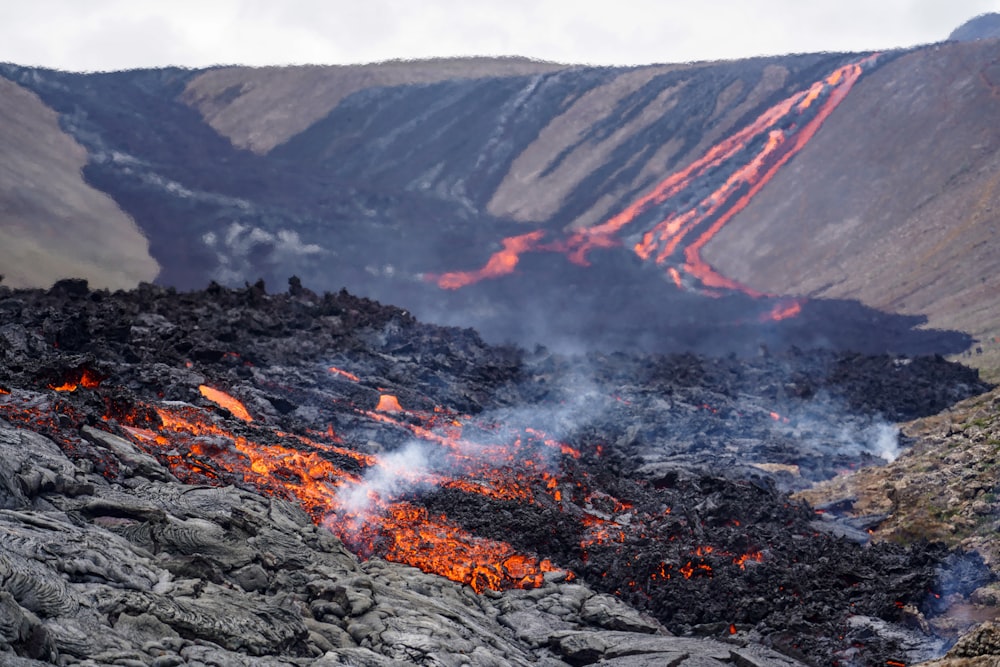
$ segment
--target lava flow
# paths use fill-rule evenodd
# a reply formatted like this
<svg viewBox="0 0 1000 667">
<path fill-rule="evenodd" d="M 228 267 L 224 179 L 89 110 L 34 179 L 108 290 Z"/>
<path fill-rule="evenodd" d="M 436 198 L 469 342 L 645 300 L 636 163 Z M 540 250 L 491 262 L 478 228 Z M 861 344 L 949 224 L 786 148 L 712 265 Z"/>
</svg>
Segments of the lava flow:
<svg viewBox="0 0 1000 667">
<path fill-rule="evenodd" d="M 426 276 L 443 289 L 457 289 L 487 278 L 496 278 L 514 272 L 523 252 L 563 252 L 573 263 L 588 266 L 587 253 L 593 249 L 623 246 L 621 234 L 635 226 L 646 227 L 632 250 L 641 258 L 662 267 L 676 287 L 697 290 L 709 296 L 720 296 L 725 290 L 741 292 L 755 298 L 770 296 L 717 273 L 701 256 L 702 248 L 758 193 L 791 158 L 801 151 L 877 56 L 871 57 L 840 67 L 821 80 L 770 107 L 749 124 L 716 144 L 685 168 L 670 175 L 642 197 L 602 224 L 578 231 L 563 239 L 546 241 L 546 232 L 542 229 L 502 240 L 502 249 L 493 255 L 482 269 Z M 795 316 L 802 310 L 800 301 L 783 301 L 761 316 L 762 320 L 780 320 Z M 705 191 L 709 193 L 698 198 L 690 195 Z"/>
<path fill-rule="evenodd" d="M 93 389 L 99 387 L 101 382 L 101 376 L 96 372 L 88 368 L 80 368 L 70 373 L 57 385 L 53 383 L 48 385 L 51 390 L 62 392 L 74 392 L 80 387 L 88 389 Z"/>
<path fill-rule="evenodd" d="M 195 483 L 243 483 L 273 495 L 297 501 L 307 512 L 362 555 L 376 555 L 398 562 L 403 562 L 471 586 L 477 591 L 540 586 L 545 572 L 558 570 L 551 562 L 523 554 L 504 542 L 473 536 L 441 515 L 433 516 L 424 509 L 365 487 L 365 479 L 334 462 L 347 457 L 366 472 L 379 469 L 385 463 L 376 457 L 359 454 L 337 446 L 260 427 L 250 435 L 229 431 L 207 412 L 192 406 L 155 406 L 160 426 L 147 423 L 122 424 L 123 429 L 147 452 L 164 457 L 177 477 Z M 500 497 L 530 500 L 529 480 L 525 478 L 522 486 L 489 468 L 479 457 L 465 454 L 453 458 L 461 477 L 410 469 L 399 473 L 413 483 L 422 482 Z M 221 406 L 250 426 L 254 420 L 242 403 L 227 393 L 202 385 L 199 390 L 209 400 Z M 447 436 L 434 434 L 427 426 L 417 427 L 376 412 L 358 411 L 405 428 L 432 441 L 447 444 L 456 451 L 469 450 L 469 446 Z M 403 412 L 394 396 L 383 394 L 378 410 Z M 365 501 L 361 507 L 344 501 L 354 496 L 344 491 L 361 489 Z"/>
</svg>

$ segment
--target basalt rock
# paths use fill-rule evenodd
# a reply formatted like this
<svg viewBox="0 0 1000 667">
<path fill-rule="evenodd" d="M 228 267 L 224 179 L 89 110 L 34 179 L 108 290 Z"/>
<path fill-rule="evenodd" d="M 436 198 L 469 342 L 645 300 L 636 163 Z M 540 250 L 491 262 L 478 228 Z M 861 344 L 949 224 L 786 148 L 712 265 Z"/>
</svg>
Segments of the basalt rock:
<svg viewBox="0 0 1000 667">
<path fill-rule="evenodd" d="M 264 284 L 183 294 L 148 285 L 132 292 L 93 292 L 76 283 L 48 291 L 1 291 L 0 304 L 17 302 L 0 324 L 0 626 L 4 659 L 89 664 L 610 664 L 806 664 L 911 662 L 938 654 L 944 646 L 914 622 L 960 602 L 993 578 L 979 558 L 934 544 L 864 546 L 843 538 L 808 507 L 789 500 L 786 490 L 890 455 L 901 446 L 890 420 L 926 415 L 985 387 L 972 372 L 938 358 L 913 359 L 796 352 L 753 359 L 596 355 L 574 358 L 484 344 L 474 332 L 422 325 L 406 312 L 344 293 L 317 295 L 295 283 L 288 294 L 267 294 Z M 934 598 L 947 569 L 948 600 Z"/>
</svg>

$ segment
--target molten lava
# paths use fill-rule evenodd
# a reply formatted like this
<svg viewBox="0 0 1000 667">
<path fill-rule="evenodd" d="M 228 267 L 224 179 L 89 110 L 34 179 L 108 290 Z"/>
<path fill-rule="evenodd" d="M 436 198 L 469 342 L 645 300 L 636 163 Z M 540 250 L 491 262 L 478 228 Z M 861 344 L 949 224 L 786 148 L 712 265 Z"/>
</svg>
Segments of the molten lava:
<svg viewBox="0 0 1000 667">
<path fill-rule="evenodd" d="M 738 213 L 743 210 L 784 165 L 803 149 L 877 56 L 872 56 L 839 68 L 820 80 L 774 105 L 744 127 L 708 149 L 700 158 L 668 177 L 603 224 L 577 231 L 566 239 L 543 242 L 547 232 L 540 230 L 503 239 L 502 249 L 493 255 L 482 269 L 426 276 L 441 288 L 454 290 L 488 278 L 495 278 L 512 273 L 524 252 L 550 251 L 564 253 L 570 261 L 586 267 L 589 250 L 622 246 L 620 235 L 627 227 L 645 226 L 633 250 L 642 259 L 660 265 L 678 288 L 698 289 L 708 296 L 720 296 L 720 290 L 738 291 L 755 298 L 769 296 L 717 273 L 701 256 L 702 248 Z M 801 301 L 778 303 L 760 319 L 776 321 L 796 316 L 801 310 Z M 690 194 L 708 192 L 696 198 Z"/>
<path fill-rule="evenodd" d="M 520 552 L 506 543 L 474 536 L 442 515 L 432 516 L 427 510 L 365 486 L 364 471 L 381 468 L 381 459 L 303 436 L 274 430 L 253 420 L 239 401 L 219 390 L 204 385 L 198 388 L 207 399 L 227 409 L 246 424 L 239 433 L 228 430 L 221 417 L 193 406 L 175 405 L 151 406 L 158 424 L 143 416 L 151 411 L 140 409 L 116 421 L 137 446 L 165 461 L 179 478 L 190 483 L 245 484 L 266 493 L 298 502 L 316 522 L 324 524 L 359 554 L 403 562 L 472 586 L 476 590 L 540 586 L 545 572 L 557 570 L 551 563 Z M 457 439 L 462 426 L 452 413 L 440 408 L 431 413 L 405 412 L 406 420 L 398 420 L 388 414 L 357 409 L 357 414 L 403 429 L 431 443 L 443 445 L 450 462 L 445 468 L 450 474 L 418 470 L 399 471 L 408 482 L 423 482 L 504 500 L 559 502 L 558 481 L 532 459 L 542 447 L 572 458 L 580 453 L 536 430 L 525 430 L 508 442 L 474 444 Z M 395 396 L 383 393 L 379 408 L 391 412 L 403 412 Z M 346 501 L 353 489 L 362 489 L 365 502 L 361 507 Z M 361 467 L 362 474 L 347 471 L 337 460 Z M 444 432 L 434 429 L 444 421 Z"/>
<path fill-rule="evenodd" d="M 761 320 L 766 320 L 779 321 L 795 317 L 801 313 L 803 301 L 799 300 L 791 300 L 777 303 L 770 312 L 761 316 Z"/>
<path fill-rule="evenodd" d="M 381 394 L 376 409 L 377 412 L 403 412 L 403 409 L 396 396 L 388 394 Z"/>
<path fill-rule="evenodd" d="M 360 380 L 357 376 L 352 373 L 343 370 L 335 367 L 329 367 L 329 371 L 334 374 L 343 378 L 349 380 L 353 382 L 359 382 Z"/>
<path fill-rule="evenodd" d="M 526 251 L 539 249 L 538 244 L 545 234 L 541 229 L 530 233 L 507 238 L 502 241 L 503 248 L 492 256 L 482 269 L 475 271 L 446 273 L 442 275 L 428 275 L 427 278 L 437 283 L 441 288 L 454 290 L 479 281 L 485 278 L 494 278 L 509 274 L 513 272 L 520 260 L 520 255 Z"/>
<path fill-rule="evenodd" d="M 558 571 L 554 564 L 498 539 L 477 536 L 440 512 L 433 512 L 405 497 L 406 489 L 426 486 L 501 503 L 534 506 L 580 525 L 580 552 L 585 563 L 588 550 L 620 550 L 626 558 L 639 540 L 648 540 L 644 526 L 660 523 L 672 512 L 663 506 L 655 514 L 639 513 L 632 504 L 590 488 L 589 478 L 578 469 L 570 478 L 559 473 L 563 464 L 581 458 L 581 451 L 530 427 L 517 428 L 460 415 L 439 406 L 432 411 L 403 410 L 395 396 L 383 393 L 376 411 L 353 407 L 354 415 L 420 440 L 430 449 L 426 465 L 389 465 L 387 457 L 365 454 L 344 446 L 333 430 L 310 432 L 310 436 L 283 432 L 253 418 L 241 402 L 226 392 L 201 384 L 200 394 L 233 416 L 182 403 L 117 405 L 109 402 L 101 423 L 167 465 L 180 480 L 193 484 L 239 485 L 298 503 L 316 523 L 326 526 L 356 553 L 405 563 L 468 585 L 477 591 L 535 587 L 542 584 L 546 572 Z M 79 424 L 86 422 L 65 399 L 21 392 L 16 397 L 0 391 L 0 415 L 50 434 L 71 451 L 79 441 Z M 706 545 L 692 552 L 690 559 L 661 565 L 649 580 L 713 576 L 713 568 L 727 559 L 742 569 L 746 561 L 761 558 L 759 551 L 735 557 Z M 388 470 L 394 474 L 403 493 L 372 481 Z M 101 463 L 109 476 L 118 475 L 113 458 Z M 628 590 L 641 590 L 643 584 L 633 581 Z M 574 573 L 563 571 L 561 577 L 574 578 Z"/>
<path fill-rule="evenodd" d="M 208 400 L 228 410 L 236 417 L 247 422 L 252 422 L 253 419 L 242 402 L 224 392 L 205 385 L 199 385 L 199 392 Z"/>
<path fill-rule="evenodd" d="M 60 385 L 49 384 L 47 388 L 61 392 L 74 392 L 80 387 L 88 389 L 95 389 L 99 387 L 102 379 L 98 373 L 88 368 L 82 368 L 69 374 Z"/>
</svg>

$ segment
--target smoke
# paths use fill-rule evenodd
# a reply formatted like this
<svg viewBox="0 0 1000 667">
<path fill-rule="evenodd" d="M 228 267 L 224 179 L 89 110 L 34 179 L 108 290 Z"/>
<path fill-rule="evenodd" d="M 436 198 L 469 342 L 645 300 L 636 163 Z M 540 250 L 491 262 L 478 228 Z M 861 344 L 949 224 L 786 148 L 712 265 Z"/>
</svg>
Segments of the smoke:
<svg viewBox="0 0 1000 667">
<path fill-rule="evenodd" d="M 802 452 L 833 460 L 855 459 L 861 461 L 868 459 L 880 459 L 886 463 L 892 463 L 901 453 L 899 428 L 879 415 L 858 414 L 840 400 L 824 394 L 818 394 L 809 401 L 789 409 L 788 418 L 793 425 L 791 429 L 792 435 L 801 442 Z M 787 429 L 781 424 L 774 424 L 775 433 Z"/>
<path fill-rule="evenodd" d="M 870 451 L 875 455 L 883 459 L 888 463 L 893 462 L 900 455 L 899 436 L 899 429 L 891 424 L 883 422 L 872 424 L 863 434 L 870 446 Z"/>
<path fill-rule="evenodd" d="M 537 405 L 495 410 L 472 418 L 462 418 L 461 435 L 449 434 L 446 427 L 430 430 L 434 437 L 407 440 L 400 448 L 378 455 L 376 463 L 367 469 L 357 482 L 344 484 L 338 491 L 335 504 L 339 513 L 362 520 L 405 496 L 429 492 L 452 480 L 476 477 L 478 471 L 508 465 L 515 468 L 529 461 L 533 471 L 556 472 L 557 458 L 566 452 L 564 442 L 579 429 L 601 417 L 602 396 L 587 369 L 579 368 L 574 372 L 561 377 L 545 390 L 549 398 L 543 406 Z"/>
<path fill-rule="evenodd" d="M 894 425 L 878 417 L 868 418 L 844 413 L 829 415 L 824 423 L 809 419 L 802 422 L 802 426 L 813 433 L 805 438 L 806 445 L 815 447 L 821 451 L 828 450 L 829 454 L 840 457 L 862 458 L 866 456 L 881 459 L 887 463 L 894 461 L 900 455 L 899 436 L 899 429 Z"/>
<path fill-rule="evenodd" d="M 223 284 L 235 284 L 261 274 L 266 264 L 281 267 L 299 264 L 304 260 L 321 256 L 326 252 L 320 245 L 303 242 L 297 230 L 279 229 L 273 232 L 251 225 L 232 222 L 223 233 L 207 232 L 201 238 L 204 245 L 216 254 L 217 266 L 213 273 L 213 278 Z"/>
<path fill-rule="evenodd" d="M 410 441 L 401 448 L 379 457 L 378 462 L 366 470 L 360 481 L 342 487 L 336 497 L 336 505 L 349 514 L 363 516 L 372 512 L 374 504 L 431 487 L 431 457 L 427 444 L 417 441 Z"/>
</svg>

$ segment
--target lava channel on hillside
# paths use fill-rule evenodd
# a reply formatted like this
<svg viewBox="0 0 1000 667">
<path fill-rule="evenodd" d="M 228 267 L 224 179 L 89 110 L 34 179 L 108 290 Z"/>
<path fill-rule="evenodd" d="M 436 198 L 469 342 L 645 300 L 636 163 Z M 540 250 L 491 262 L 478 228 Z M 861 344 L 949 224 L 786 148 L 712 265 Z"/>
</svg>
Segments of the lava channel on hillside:
<svg viewBox="0 0 1000 667">
<path fill-rule="evenodd" d="M 447 290 L 455 290 L 486 279 L 495 279 L 514 272 L 525 252 L 554 252 L 564 254 L 573 264 L 588 266 L 587 254 L 596 249 L 626 246 L 626 237 L 641 237 L 630 245 L 637 256 L 662 268 L 675 287 L 716 298 L 729 291 L 767 300 L 768 309 L 760 315 L 760 321 L 779 321 L 800 314 L 803 300 L 782 298 L 755 290 L 719 273 L 701 257 L 702 248 L 806 145 L 866 70 L 877 62 L 877 54 L 837 68 L 822 79 L 771 106 L 750 123 L 709 148 L 702 156 L 670 175 L 605 222 L 553 238 L 547 230 L 540 229 L 502 239 L 502 249 L 492 255 L 481 269 L 425 275 L 426 279 Z"/>
</svg>

